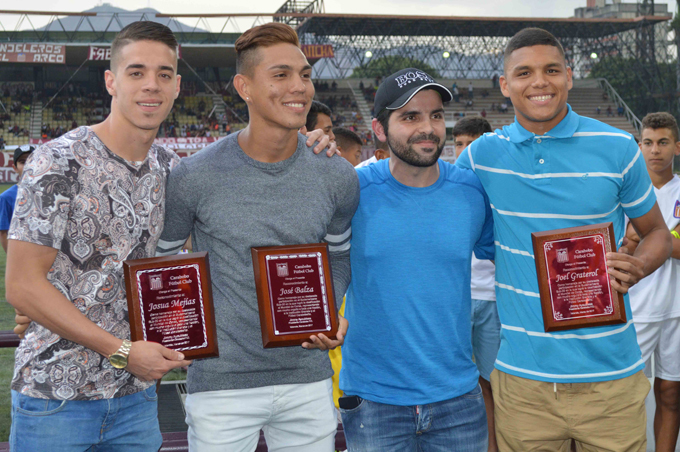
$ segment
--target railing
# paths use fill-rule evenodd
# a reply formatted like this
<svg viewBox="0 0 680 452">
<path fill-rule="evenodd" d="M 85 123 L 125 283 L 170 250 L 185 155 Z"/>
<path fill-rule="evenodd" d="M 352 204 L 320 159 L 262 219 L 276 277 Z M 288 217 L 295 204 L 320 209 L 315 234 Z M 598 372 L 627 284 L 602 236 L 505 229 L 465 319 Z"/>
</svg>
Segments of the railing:
<svg viewBox="0 0 680 452">
<path fill-rule="evenodd" d="M 465 111 L 456 111 L 446 112 L 446 117 L 445 119 L 449 121 L 455 122 L 462 118 L 462 117 L 469 116 L 481 116 L 480 111 L 474 110 L 467 110 Z"/>
<path fill-rule="evenodd" d="M 372 129 L 372 115 L 367 103 L 364 97 L 364 93 L 360 92 L 358 96 L 357 93 L 354 89 L 349 81 L 346 81 L 348 87 L 351 91 L 353 97 L 362 116 L 362 121 L 369 131 L 373 130 Z"/>
<path fill-rule="evenodd" d="M 17 347 L 20 341 L 19 337 L 12 331 L 6 330 L 8 331 L 0 331 L 0 348 L 4 348 Z"/>
<path fill-rule="evenodd" d="M 635 115 L 625 102 L 611 85 L 606 78 L 597 78 L 596 80 L 601 88 L 605 91 L 611 101 L 612 101 L 619 107 L 623 107 L 624 111 L 624 115 L 629 122 L 635 129 L 638 135 L 641 135 L 642 125 L 640 119 Z"/>
</svg>

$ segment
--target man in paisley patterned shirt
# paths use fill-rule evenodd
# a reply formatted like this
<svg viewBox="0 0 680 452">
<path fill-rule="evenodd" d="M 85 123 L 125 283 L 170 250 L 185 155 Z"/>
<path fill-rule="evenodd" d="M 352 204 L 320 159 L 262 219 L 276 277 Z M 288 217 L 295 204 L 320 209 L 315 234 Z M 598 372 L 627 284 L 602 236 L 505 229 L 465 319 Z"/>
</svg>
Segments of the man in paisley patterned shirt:
<svg viewBox="0 0 680 452">
<path fill-rule="evenodd" d="M 111 70 L 106 71 L 106 89 L 112 97 L 111 113 L 105 121 L 91 127 L 80 127 L 37 149 L 26 164 L 10 229 L 7 265 L 7 300 L 33 320 L 17 350 L 12 390 L 12 424 L 9 444 L 13 451 L 63 451 L 86 450 L 93 446 L 124 451 L 157 451 L 161 445 L 154 380 L 171 369 L 188 365 L 182 354 L 155 343 L 139 341 L 131 345 L 122 261 L 153 256 L 164 222 L 166 178 L 180 159 L 172 152 L 152 143 L 180 91 L 180 77 L 177 73 L 177 43 L 170 29 L 154 22 L 136 22 L 122 29 L 112 44 Z M 128 352 L 126 368 L 115 368 L 107 357 Z"/>
</svg>

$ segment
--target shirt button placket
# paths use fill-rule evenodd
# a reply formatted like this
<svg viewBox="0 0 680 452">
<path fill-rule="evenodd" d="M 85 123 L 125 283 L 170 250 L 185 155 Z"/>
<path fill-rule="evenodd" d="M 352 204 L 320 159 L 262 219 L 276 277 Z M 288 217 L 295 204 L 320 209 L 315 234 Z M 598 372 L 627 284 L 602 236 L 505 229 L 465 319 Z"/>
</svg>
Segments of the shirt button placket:
<svg viewBox="0 0 680 452">
<path fill-rule="evenodd" d="M 547 143 L 543 143 L 543 139 L 536 137 L 533 144 L 534 150 L 534 174 L 545 174 L 547 171 L 545 163 L 546 163 L 544 156 L 546 149 Z M 540 178 L 535 182 L 542 184 L 549 183 L 546 179 Z"/>
</svg>

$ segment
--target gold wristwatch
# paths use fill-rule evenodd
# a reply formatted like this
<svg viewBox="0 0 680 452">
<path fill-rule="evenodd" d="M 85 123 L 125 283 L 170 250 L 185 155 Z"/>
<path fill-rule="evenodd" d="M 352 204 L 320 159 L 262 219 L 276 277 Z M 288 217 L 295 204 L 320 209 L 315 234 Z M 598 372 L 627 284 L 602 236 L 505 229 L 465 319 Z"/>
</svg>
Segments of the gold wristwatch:
<svg viewBox="0 0 680 452">
<path fill-rule="evenodd" d="M 126 367 L 128 363 L 128 356 L 130 352 L 132 344 L 129 340 L 123 340 L 123 342 L 119 349 L 114 353 L 108 357 L 110 362 L 113 367 L 118 369 L 122 369 Z"/>
</svg>

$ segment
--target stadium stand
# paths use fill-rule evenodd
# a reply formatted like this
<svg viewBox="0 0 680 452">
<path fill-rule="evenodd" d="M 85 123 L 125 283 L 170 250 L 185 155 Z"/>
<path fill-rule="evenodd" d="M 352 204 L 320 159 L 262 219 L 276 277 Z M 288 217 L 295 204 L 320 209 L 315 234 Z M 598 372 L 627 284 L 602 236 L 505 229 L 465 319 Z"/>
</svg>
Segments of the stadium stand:
<svg viewBox="0 0 680 452">
<path fill-rule="evenodd" d="M 55 138 L 68 131 L 81 125 L 89 125 L 103 120 L 108 115 L 110 98 L 106 93 L 89 92 L 81 86 L 77 86 L 67 94 L 56 97 L 41 112 L 38 137 L 29 132 L 34 126 L 31 121 L 31 105 L 35 105 L 34 109 L 39 110 L 41 102 L 48 103 L 50 99 L 42 98 L 32 103 L 32 90 L 0 98 L 3 104 L 9 107 L 7 112 L 0 113 L 0 132 L 6 145 L 23 144 L 29 137 L 47 139 Z M 158 137 L 214 137 L 225 136 L 244 127 L 247 120 L 247 108 L 238 96 L 227 93 L 217 95 L 217 101 L 211 93 L 183 90 L 170 115 L 160 128 Z M 360 135 L 365 145 L 370 147 L 372 140 L 370 129 L 375 88 L 374 80 L 352 79 L 348 80 L 324 80 L 316 83 L 317 89 L 315 98 L 329 106 L 333 112 L 333 122 L 335 126 L 347 127 Z M 509 100 L 504 97 L 498 88 L 492 88 L 486 80 L 440 80 L 450 88 L 454 82 L 466 88 L 470 81 L 477 88 L 472 105 L 468 105 L 467 92 L 461 95 L 458 102 L 452 101 L 446 107 L 446 119 L 449 129 L 459 117 L 471 115 L 482 115 L 489 121 L 494 129 L 510 124 L 514 118 L 514 110 Z M 579 114 L 597 119 L 631 133 L 636 133 L 633 127 L 599 86 L 588 81 L 576 81 L 575 86 L 570 93 L 570 104 Z M 330 83 L 338 86 L 334 89 L 326 88 Z"/>
<path fill-rule="evenodd" d="M 332 110 L 333 114 L 332 122 L 335 127 L 344 127 L 349 129 L 358 134 L 366 146 L 372 143 L 372 135 L 370 132 L 370 124 L 371 118 L 369 114 L 367 122 L 359 108 L 353 90 L 346 84 L 344 80 L 323 80 L 325 81 L 315 83 L 316 92 L 315 99 L 325 104 Z"/>
<path fill-rule="evenodd" d="M 4 145 L 25 144 L 30 134 L 31 110 L 34 91 L 32 83 L 28 83 L 16 82 L 18 83 L 5 82 L 0 85 L 0 142 Z"/>
</svg>

